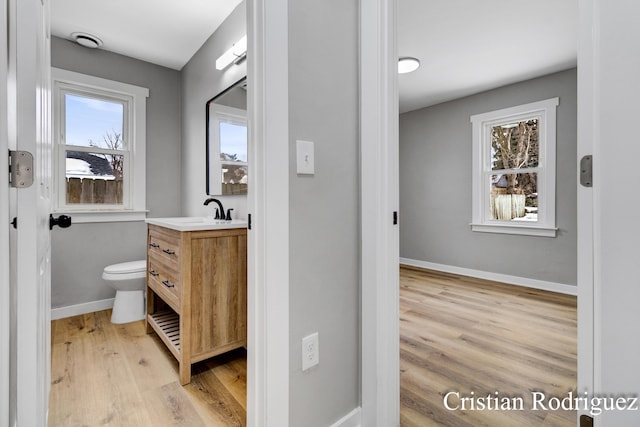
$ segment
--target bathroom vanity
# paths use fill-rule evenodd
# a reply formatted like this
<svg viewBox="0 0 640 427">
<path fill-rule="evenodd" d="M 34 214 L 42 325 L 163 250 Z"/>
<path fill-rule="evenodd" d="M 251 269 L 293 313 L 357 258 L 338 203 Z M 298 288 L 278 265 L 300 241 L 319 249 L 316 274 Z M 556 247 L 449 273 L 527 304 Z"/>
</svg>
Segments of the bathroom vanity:
<svg viewBox="0 0 640 427">
<path fill-rule="evenodd" d="M 217 221 L 207 218 L 158 218 L 146 220 L 148 228 L 147 285 L 147 333 L 155 331 L 178 361 L 180 382 L 183 386 L 191 381 L 191 364 L 246 345 L 247 267 L 247 230 L 245 221 Z"/>
</svg>

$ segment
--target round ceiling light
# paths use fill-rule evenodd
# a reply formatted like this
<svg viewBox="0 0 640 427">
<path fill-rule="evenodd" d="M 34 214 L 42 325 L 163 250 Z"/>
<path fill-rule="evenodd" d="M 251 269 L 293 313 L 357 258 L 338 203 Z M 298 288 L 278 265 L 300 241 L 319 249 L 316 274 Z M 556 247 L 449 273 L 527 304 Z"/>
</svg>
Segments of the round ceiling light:
<svg viewBox="0 0 640 427">
<path fill-rule="evenodd" d="M 82 46 L 94 49 L 102 46 L 103 42 L 97 37 L 87 33 L 76 32 L 71 34 L 72 39 Z"/>
<path fill-rule="evenodd" d="M 411 57 L 401 57 L 398 61 L 398 73 L 403 74 L 412 72 L 416 70 L 420 67 L 420 62 L 417 58 Z"/>
</svg>

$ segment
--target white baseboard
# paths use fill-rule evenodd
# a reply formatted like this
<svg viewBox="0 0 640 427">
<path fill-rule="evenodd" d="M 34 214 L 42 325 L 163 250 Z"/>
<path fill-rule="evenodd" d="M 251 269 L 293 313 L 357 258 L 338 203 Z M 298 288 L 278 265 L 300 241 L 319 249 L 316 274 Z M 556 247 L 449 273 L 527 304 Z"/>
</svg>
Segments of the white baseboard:
<svg viewBox="0 0 640 427">
<path fill-rule="evenodd" d="M 330 426 L 332 427 L 361 427 L 361 408 L 359 407 L 353 410 L 342 418 Z"/>
<path fill-rule="evenodd" d="M 63 307 L 55 308 L 51 310 L 51 320 L 55 320 L 74 316 L 113 308 L 114 298 L 99 300 L 80 304 Z"/>
<path fill-rule="evenodd" d="M 456 274 L 494 281 L 548 291 L 577 296 L 577 286 L 570 285 L 527 278 L 483 271 L 422 261 L 405 258 L 400 258 L 400 264 L 416 267 L 440 271 L 448 273 Z"/>
</svg>

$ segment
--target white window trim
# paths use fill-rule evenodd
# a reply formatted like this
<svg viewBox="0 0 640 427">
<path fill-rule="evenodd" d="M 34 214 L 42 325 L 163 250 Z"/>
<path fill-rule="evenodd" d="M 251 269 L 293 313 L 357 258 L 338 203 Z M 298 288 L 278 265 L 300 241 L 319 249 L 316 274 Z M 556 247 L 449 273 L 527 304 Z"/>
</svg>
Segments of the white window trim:
<svg viewBox="0 0 640 427">
<path fill-rule="evenodd" d="M 55 193 L 53 211 L 57 213 L 71 214 L 75 223 L 98 222 L 131 221 L 141 221 L 145 219 L 147 210 L 146 205 L 146 99 L 149 95 L 149 89 L 142 87 L 52 67 L 51 71 L 53 83 L 54 97 L 54 140 L 56 153 L 55 182 Z M 76 208 L 60 203 L 60 197 L 64 196 L 64 190 L 60 181 L 60 168 L 65 166 L 60 161 L 60 131 L 59 126 L 61 118 L 60 97 L 60 84 L 82 88 L 90 93 L 96 93 L 105 92 L 131 98 L 128 120 L 130 133 L 133 137 L 133 143 L 130 149 L 130 168 L 133 164 L 133 172 L 128 174 L 130 194 L 122 196 L 125 202 L 125 208 L 109 206 L 91 206 L 83 205 Z"/>
<path fill-rule="evenodd" d="M 549 99 L 471 116 L 473 149 L 472 218 L 471 231 L 551 237 L 555 237 L 557 232 L 556 223 L 555 199 L 556 183 L 556 108 L 559 104 L 559 97 Z M 486 182 L 486 173 L 490 168 L 490 157 L 486 154 L 490 152 L 490 130 L 492 126 L 509 121 L 518 121 L 533 117 L 540 117 L 539 131 L 540 135 L 539 156 L 539 164 L 535 171 L 538 175 L 538 205 L 540 209 L 537 223 L 520 223 L 512 221 L 503 221 L 491 219 L 489 215 L 489 195 L 490 189 Z"/>
</svg>

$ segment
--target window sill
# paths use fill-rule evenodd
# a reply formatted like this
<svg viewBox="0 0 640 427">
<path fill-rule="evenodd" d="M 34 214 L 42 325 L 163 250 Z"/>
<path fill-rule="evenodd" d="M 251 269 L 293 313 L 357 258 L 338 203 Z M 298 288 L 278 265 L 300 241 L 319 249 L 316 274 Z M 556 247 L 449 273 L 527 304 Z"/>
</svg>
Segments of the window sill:
<svg viewBox="0 0 640 427">
<path fill-rule="evenodd" d="M 494 224 L 470 224 L 473 232 L 480 232 L 504 234 L 524 235 L 544 237 L 556 237 L 557 228 L 551 228 L 527 226 L 523 225 L 501 224 L 500 225 Z"/>
<path fill-rule="evenodd" d="M 57 215 L 64 214 L 72 217 L 72 223 L 76 224 L 79 223 L 94 223 L 121 222 L 144 221 L 148 210 L 135 211 L 129 210 L 124 210 L 122 211 L 58 211 L 54 213 Z"/>
</svg>

